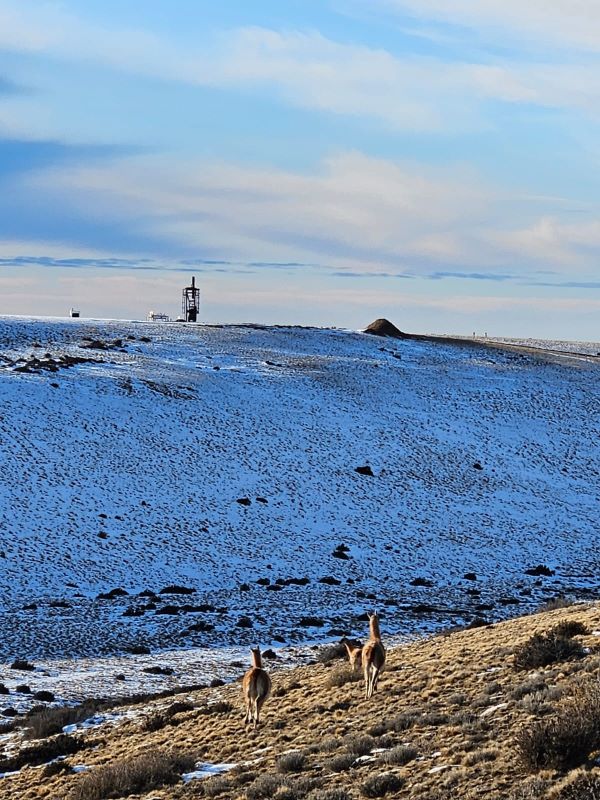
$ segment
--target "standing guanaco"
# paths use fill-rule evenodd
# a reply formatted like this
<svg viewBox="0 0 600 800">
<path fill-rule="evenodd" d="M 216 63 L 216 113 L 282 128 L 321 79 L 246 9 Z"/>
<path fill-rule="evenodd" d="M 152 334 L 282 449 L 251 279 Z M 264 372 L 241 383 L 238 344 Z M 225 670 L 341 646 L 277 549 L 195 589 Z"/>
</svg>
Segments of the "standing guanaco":
<svg viewBox="0 0 600 800">
<path fill-rule="evenodd" d="M 261 649 L 258 647 L 251 649 L 253 666 L 245 673 L 242 683 L 242 689 L 246 707 L 245 724 L 254 723 L 254 728 L 258 728 L 260 711 L 270 692 L 271 688 L 271 680 L 269 675 L 262 667 Z"/>
<path fill-rule="evenodd" d="M 351 667 L 353 671 L 361 670 L 362 662 L 362 650 L 363 648 L 362 643 L 356 641 L 352 642 L 344 638 L 343 642 L 347 651 Z"/>
<path fill-rule="evenodd" d="M 369 616 L 370 637 L 368 642 L 364 646 L 362 650 L 362 660 L 365 682 L 365 692 L 366 698 L 370 698 L 375 690 L 377 686 L 379 675 L 385 663 L 386 655 L 385 649 L 382 643 L 378 616 L 376 612 Z"/>
</svg>

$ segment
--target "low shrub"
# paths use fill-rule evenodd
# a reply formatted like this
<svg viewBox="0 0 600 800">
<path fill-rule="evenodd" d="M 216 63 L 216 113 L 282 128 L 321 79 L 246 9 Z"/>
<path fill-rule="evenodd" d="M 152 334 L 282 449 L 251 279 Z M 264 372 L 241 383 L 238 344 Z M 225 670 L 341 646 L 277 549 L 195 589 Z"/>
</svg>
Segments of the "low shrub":
<svg viewBox="0 0 600 800">
<path fill-rule="evenodd" d="M 328 736 L 320 741 L 318 747 L 320 752 L 333 752 L 341 747 L 342 743 L 341 739 L 332 736 Z"/>
<path fill-rule="evenodd" d="M 538 608 L 536 613 L 544 613 L 544 612 L 562 609 L 573 606 L 576 602 L 569 598 L 557 596 L 557 597 L 549 599 Z"/>
<path fill-rule="evenodd" d="M 377 745 L 376 741 L 370 735 L 358 736 L 349 735 L 349 736 L 344 737 L 343 744 L 345 745 L 347 752 L 357 757 L 369 754 Z"/>
<path fill-rule="evenodd" d="M 316 790 L 312 792 L 307 796 L 307 800 L 351 800 L 351 795 L 346 790 L 334 788 L 332 789 L 326 789 Z"/>
<path fill-rule="evenodd" d="M 216 775 L 204 780 L 201 785 L 203 796 L 208 797 L 215 797 L 221 794 L 227 793 L 231 793 L 232 788 L 232 784 L 228 777 L 221 775 Z"/>
<path fill-rule="evenodd" d="M 519 670 L 534 669 L 555 663 L 584 657 L 585 653 L 581 643 L 568 636 L 558 632 L 554 628 L 544 633 L 536 633 L 522 645 L 514 650 L 514 667 Z"/>
<path fill-rule="evenodd" d="M 97 700 L 89 700 L 79 705 L 71 707 L 62 706 L 58 707 L 47 707 L 33 712 L 23 721 L 24 734 L 26 739 L 42 739 L 62 732 L 64 726 L 76 724 L 92 717 L 99 710 L 100 704 Z"/>
<path fill-rule="evenodd" d="M 498 753 L 496 750 L 486 749 L 481 749 L 469 754 L 464 759 L 464 764 L 467 766 L 474 766 L 480 763 L 495 761 L 498 757 Z"/>
<path fill-rule="evenodd" d="M 328 664 L 335 661 L 347 658 L 347 653 L 345 645 L 343 641 L 322 647 L 318 652 L 317 657 L 317 661 L 324 664 Z"/>
<path fill-rule="evenodd" d="M 369 798 L 376 798 L 383 797 L 388 794 L 399 791 L 404 785 L 405 781 L 400 776 L 390 773 L 384 773 L 382 774 L 373 776 L 365 780 L 360 787 L 360 792 L 362 796 Z"/>
<path fill-rule="evenodd" d="M 533 772 L 547 767 L 562 770 L 571 769 L 586 762 L 591 752 L 600 747 L 600 685 L 595 682 L 579 687 L 575 695 L 562 703 L 553 716 L 537 721 L 528 727 L 522 728 L 517 737 L 517 748 L 524 766 Z"/>
<path fill-rule="evenodd" d="M 412 745 L 403 745 L 395 746 L 392 750 L 383 754 L 383 759 L 386 764 L 393 765 L 404 765 L 415 759 L 418 754 L 417 748 Z"/>
<path fill-rule="evenodd" d="M 145 732 L 155 732 L 164 728 L 167 723 L 167 719 L 165 715 L 159 712 L 157 712 L 144 719 L 140 727 Z"/>
<path fill-rule="evenodd" d="M 355 671 L 349 666 L 344 665 L 334 668 L 327 678 L 327 686 L 330 688 L 340 687 L 350 683 L 361 681 L 362 676 L 359 671 Z"/>
<path fill-rule="evenodd" d="M 568 637 L 581 636 L 588 635 L 590 632 L 586 625 L 580 621 L 576 620 L 564 620 L 552 628 L 556 635 L 560 635 Z"/>
<path fill-rule="evenodd" d="M 84 773 L 70 794 L 69 800 L 104 800 L 125 797 L 131 794 L 143 794 L 167 785 L 172 785 L 180 781 L 182 773 L 194 769 L 195 758 L 188 755 L 178 755 L 156 752 L 143 754 L 120 762 L 103 765 Z"/>
<path fill-rule="evenodd" d="M 20 770 L 24 765 L 39 766 L 59 757 L 73 754 L 83 749 L 85 745 L 78 739 L 68 735 L 63 734 L 46 740 L 38 744 L 21 749 L 13 756 L 0 760 L 0 773 Z"/>
<path fill-rule="evenodd" d="M 198 707 L 197 712 L 202 715 L 221 714 L 228 713 L 233 710 L 233 705 L 226 701 L 218 701 L 212 704 L 208 704 Z"/>
<path fill-rule="evenodd" d="M 522 699 L 528 695 L 544 690 L 548 687 L 545 681 L 539 678 L 532 678 L 534 679 L 524 681 L 523 683 L 519 684 L 512 689 L 509 695 L 510 699 L 517 701 Z"/>
<path fill-rule="evenodd" d="M 600 800 L 600 777 L 596 774 L 584 772 L 580 772 L 572 777 L 553 795 L 553 800 Z"/>
<path fill-rule="evenodd" d="M 317 780 L 305 777 L 292 780 L 286 779 L 284 785 L 279 788 L 276 796 L 277 800 L 305 800 L 313 790 L 318 789 L 321 783 Z"/>
<path fill-rule="evenodd" d="M 247 800 L 265 800 L 274 796 L 285 781 L 282 776 L 266 774 L 258 776 L 246 789 L 246 796 Z"/>
<path fill-rule="evenodd" d="M 280 756 L 276 761 L 276 768 L 279 773 L 296 773 L 302 771 L 306 763 L 306 754 L 300 751 L 291 751 Z"/>
<path fill-rule="evenodd" d="M 324 766 L 328 771 L 336 773 L 345 771 L 351 768 L 355 763 L 356 759 L 355 755 L 348 753 L 343 753 L 333 757 L 325 762 Z"/>
<path fill-rule="evenodd" d="M 415 709 L 403 712 L 393 717 L 386 718 L 375 724 L 366 731 L 370 736 L 378 737 L 391 731 L 400 732 L 410 729 L 420 718 L 422 713 Z"/>
<path fill-rule="evenodd" d="M 507 800 L 541 800 L 547 796 L 548 782 L 538 777 L 534 777 L 528 779 L 512 788 Z"/>
</svg>

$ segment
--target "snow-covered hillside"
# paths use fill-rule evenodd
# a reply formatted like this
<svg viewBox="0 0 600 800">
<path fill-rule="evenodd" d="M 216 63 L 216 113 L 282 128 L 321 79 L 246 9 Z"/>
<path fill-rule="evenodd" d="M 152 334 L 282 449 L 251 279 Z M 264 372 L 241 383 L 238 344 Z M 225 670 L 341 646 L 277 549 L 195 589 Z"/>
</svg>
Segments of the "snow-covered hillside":
<svg viewBox="0 0 600 800">
<path fill-rule="evenodd" d="M 0 661 L 17 656 L 112 654 L 140 644 L 162 648 L 323 639 L 364 629 L 359 614 L 378 605 L 387 631 L 405 633 L 484 615 L 490 618 L 518 612 L 560 592 L 584 593 L 599 586 L 598 503 L 600 492 L 600 372 L 597 362 L 559 363 L 499 348 L 385 339 L 339 330 L 44 320 L 0 318 L 0 620 Z M 550 576 L 525 574 L 541 563 L 556 573 Z M 160 593 L 171 586 L 195 589 L 192 594 Z M 355 471 L 370 465 L 372 476 Z M 111 599 L 95 599 L 118 588 Z"/>
</svg>

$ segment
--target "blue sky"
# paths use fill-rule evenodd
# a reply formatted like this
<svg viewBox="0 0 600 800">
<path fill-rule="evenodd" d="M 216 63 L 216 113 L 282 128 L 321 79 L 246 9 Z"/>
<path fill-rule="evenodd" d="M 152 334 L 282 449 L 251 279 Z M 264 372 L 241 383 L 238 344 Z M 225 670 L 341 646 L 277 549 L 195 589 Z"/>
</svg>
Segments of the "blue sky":
<svg viewBox="0 0 600 800">
<path fill-rule="evenodd" d="M 600 312 L 600 135 L 600 7 L 595 0 L 477 0 L 225 0 L 217 4 L 203 0 L 0 0 L 0 313 L 62 315 L 74 305 L 86 316 L 143 318 L 150 308 L 177 315 L 181 288 L 196 273 L 206 321 L 254 321 L 362 327 L 377 316 L 388 316 L 404 330 L 598 340 Z"/>
</svg>

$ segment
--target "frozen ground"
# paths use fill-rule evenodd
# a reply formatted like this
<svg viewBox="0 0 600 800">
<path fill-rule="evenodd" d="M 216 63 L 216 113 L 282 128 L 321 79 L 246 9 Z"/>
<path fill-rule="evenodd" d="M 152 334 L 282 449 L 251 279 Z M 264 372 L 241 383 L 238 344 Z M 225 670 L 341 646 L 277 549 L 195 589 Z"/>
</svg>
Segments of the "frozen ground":
<svg viewBox="0 0 600 800">
<path fill-rule="evenodd" d="M 524 611 L 557 594 L 596 597 L 599 565 L 597 508 L 599 495 L 600 371 L 596 359 L 542 359 L 527 352 L 438 342 L 396 341 L 336 330 L 0 318 L 0 680 L 12 690 L 4 705 L 27 704 L 14 690 L 18 683 L 55 691 L 63 699 L 102 693 L 121 674 L 115 693 L 239 674 L 249 645 L 291 646 L 365 632 L 361 613 L 378 606 L 386 634 L 408 635 L 482 617 L 493 619 Z M 35 672 L 10 670 L 13 658 L 34 660 Z M 142 670 L 154 664 L 173 669 L 172 676 L 150 676 Z M 554 575 L 527 575 L 526 570 L 542 564 Z M 291 663 L 299 651 L 282 649 L 282 661 Z M 594 356 L 600 344 L 590 343 L 581 352 Z M 135 648 L 148 647 L 151 655 L 128 655 Z M 562 349 L 527 340 L 523 345 Z M 189 594 L 173 593 L 172 587 L 187 587 Z M 373 476 L 354 471 L 369 465 Z"/>
</svg>

